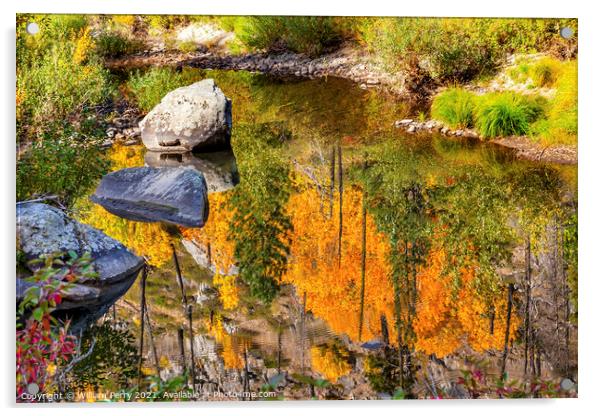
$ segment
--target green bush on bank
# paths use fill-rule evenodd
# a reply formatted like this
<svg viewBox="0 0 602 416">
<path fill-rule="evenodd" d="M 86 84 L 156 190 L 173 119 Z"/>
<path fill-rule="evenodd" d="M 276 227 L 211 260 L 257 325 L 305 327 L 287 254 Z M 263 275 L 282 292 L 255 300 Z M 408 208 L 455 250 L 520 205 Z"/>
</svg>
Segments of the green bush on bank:
<svg viewBox="0 0 602 416">
<path fill-rule="evenodd" d="M 501 93 L 489 93 L 479 96 L 466 90 L 455 87 L 443 91 L 434 98 L 431 110 L 431 116 L 453 128 L 474 126 L 485 137 L 516 135 L 528 135 L 545 144 L 576 144 L 578 127 L 578 105 L 577 60 L 561 61 L 551 57 L 533 59 L 521 58 L 517 64 L 507 69 L 505 73 L 517 83 L 526 85 L 531 88 L 546 88 L 546 100 L 535 92 L 525 95 L 509 91 Z"/>
<path fill-rule="evenodd" d="M 547 143 L 575 144 L 577 140 L 578 126 L 578 98 L 577 61 L 570 61 L 563 63 L 563 68 L 554 85 L 556 92 L 545 112 L 545 117 L 534 125 L 534 134 L 540 137 Z"/>
<path fill-rule="evenodd" d="M 17 15 L 17 87 L 16 96 L 17 140 L 20 147 L 16 166 L 17 200 L 23 200 L 49 194 L 57 195 L 64 204 L 69 204 L 80 194 L 88 189 L 107 169 L 98 144 L 105 133 L 96 117 L 96 106 L 114 97 L 115 87 L 110 76 L 95 51 L 95 46 L 87 17 L 79 15 Z M 26 24 L 32 21 L 37 22 L 41 30 L 35 35 L 26 34 Z"/>
<path fill-rule="evenodd" d="M 434 119 L 441 121 L 453 128 L 461 128 L 472 127 L 474 122 L 473 116 L 475 105 L 475 96 L 470 92 L 458 87 L 454 87 L 446 90 L 435 97 L 431 107 L 431 114 Z"/>
<path fill-rule="evenodd" d="M 74 130 L 72 126 L 57 123 L 51 126 L 47 127 L 42 137 L 34 143 L 28 151 L 20 157 L 17 163 L 16 182 L 17 200 L 25 200 L 44 195 L 57 195 L 63 203 L 67 205 L 71 204 L 75 198 L 90 189 L 94 184 L 107 170 L 108 166 L 99 147 L 100 134 L 94 136 L 92 131 L 86 132 L 89 136 L 80 134 Z"/>
<path fill-rule="evenodd" d="M 349 19 L 341 18 L 309 16 L 242 16 L 238 17 L 225 17 L 220 20 L 220 25 L 226 30 L 233 31 L 242 44 L 249 49 L 271 51 L 288 50 L 313 56 L 321 54 L 329 47 L 336 45 L 349 35 L 345 21 L 349 22 Z"/>
<path fill-rule="evenodd" d="M 142 43 L 118 32 L 106 31 L 108 32 L 103 32 L 98 35 L 95 41 L 96 47 L 96 53 L 101 56 L 107 58 L 114 58 L 129 54 L 135 53 L 141 49 Z"/>
<path fill-rule="evenodd" d="M 47 125 L 71 117 L 80 118 L 92 107 L 112 97 L 115 90 L 108 72 L 94 53 L 94 42 L 87 27 L 81 27 L 81 19 L 70 18 L 66 20 L 61 15 L 41 20 L 40 34 L 35 36 L 18 33 L 22 43 L 19 48 L 17 67 L 17 122 L 18 140 L 23 141 L 28 133 L 35 137 Z M 24 25 L 18 25 L 18 32 L 26 30 Z"/>
<path fill-rule="evenodd" d="M 132 74 L 127 83 L 127 88 L 132 94 L 139 108 L 148 113 L 155 106 L 156 106 L 167 93 L 177 88 L 188 85 L 201 79 L 200 72 L 190 69 L 185 69 L 180 72 L 176 72 L 173 68 L 153 68 L 144 72 L 139 71 Z"/>
<path fill-rule="evenodd" d="M 493 73 L 508 53 L 544 51 L 554 47 L 571 51 L 575 51 L 576 36 L 570 40 L 564 40 L 559 34 L 560 27 L 569 26 L 576 30 L 576 21 L 572 19 L 500 19 L 464 18 L 364 18 L 358 26 L 359 38 L 373 53 L 381 57 L 390 70 L 404 69 L 408 64 L 420 66 L 432 78 L 445 82 L 453 81 L 462 82 Z"/>
<path fill-rule="evenodd" d="M 475 125 L 480 134 L 487 138 L 516 135 L 524 135 L 531 132 L 531 123 L 535 121 L 543 112 L 543 103 L 539 100 L 530 98 L 523 95 L 511 92 L 503 92 L 486 94 L 478 99 L 475 114 Z"/>
<path fill-rule="evenodd" d="M 497 92 L 489 93 L 479 96 L 469 91 L 459 88 L 451 88 L 436 96 L 431 107 L 431 114 L 434 119 L 442 121 L 451 128 L 458 128 L 475 127 L 478 132 L 486 138 L 515 135 L 523 135 L 532 133 L 534 124 L 544 113 L 547 104 L 545 99 L 526 96 L 515 92 Z"/>
</svg>

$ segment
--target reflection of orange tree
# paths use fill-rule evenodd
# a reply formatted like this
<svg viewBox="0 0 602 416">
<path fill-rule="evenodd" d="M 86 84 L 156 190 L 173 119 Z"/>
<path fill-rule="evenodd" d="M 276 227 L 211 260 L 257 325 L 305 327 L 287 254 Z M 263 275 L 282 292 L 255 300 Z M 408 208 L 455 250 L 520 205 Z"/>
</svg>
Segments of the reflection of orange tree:
<svg viewBox="0 0 602 416">
<path fill-rule="evenodd" d="M 212 193 L 208 195 L 210 210 L 208 219 L 203 228 L 181 228 L 183 237 L 192 241 L 198 245 L 205 248 L 210 247 L 211 253 L 211 262 L 220 274 L 226 274 L 234 263 L 234 243 L 228 238 L 230 230 L 230 224 L 232 219 L 233 213 L 228 204 L 232 192 L 222 192 L 220 193 Z"/>
<path fill-rule="evenodd" d="M 144 146 L 141 145 L 137 146 L 127 146 L 116 144 L 110 148 L 110 150 L 108 154 L 111 165 L 111 170 L 115 171 L 126 168 L 144 166 Z"/>
<path fill-rule="evenodd" d="M 205 325 L 208 330 L 208 334 L 214 338 L 222 346 L 222 350 L 221 354 L 224 361 L 224 366 L 229 369 L 239 369 L 243 368 L 244 364 L 241 351 L 246 347 L 249 347 L 247 340 L 234 337 L 226 332 L 223 326 L 223 320 L 221 315 L 217 315 L 214 319 L 212 323 L 206 320 Z"/>
<path fill-rule="evenodd" d="M 288 206 L 294 229 L 292 238 L 290 262 L 283 281 L 294 284 L 299 294 L 307 293 L 307 309 L 312 311 L 314 315 L 325 320 L 334 331 L 347 334 L 356 340 L 358 333 L 360 309 L 361 256 L 362 252 L 362 192 L 354 188 L 347 189 L 343 196 L 343 211 L 344 223 L 342 243 L 342 258 L 339 266 L 337 254 L 338 222 L 336 218 L 329 218 L 321 212 L 320 194 L 312 187 L 291 196 Z M 364 332 L 369 337 L 376 337 L 380 332 L 380 315 L 385 314 L 390 321 L 392 315 L 393 294 L 388 276 L 390 267 L 387 261 L 389 250 L 386 238 L 378 232 L 372 218 L 368 214 L 366 228 L 366 274 L 364 324 Z M 334 212 L 338 212 L 338 198 L 334 198 Z"/>
<path fill-rule="evenodd" d="M 232 211 L 227 207 L 231 192 L 223 192 L 221 193 L 213 193 L 208 195 L 210 210 L 208 220 L 203 228 L 181 228 L 183 237 L 192 241 L 196 244 L 211 251 L 211 262 L 216 268 L 216 272 L 213 278 L 213 282 L 219 291 L 221 303 L 226 310 L 235 308 L 238 304 L 239 296 L 239 290 L 236 284 L 236 277 L 227 275 L 231 266 L 234 264 L 234 245 L 232 241 L 228 239 L 230 223 L 232 218 Z"/>
<path fill-rule="evenodd" d="M 219 273 L 216 273 L 213 278 L 213 283 L 217 288 L 219 293 L 219 297 L 224 309 L 229 310 L 233 309 L 238 306 L 239 298 L 239 289 L 236 284 L 236 276 L 230 275 L 223 275 Z"/>
<path fill-rule="evenodd" d="M 504 345 L 506 309 L 506 296 L 503 290 L 485 296 L 477 290 L 476 267 L 472 264 L 467 264 L 459 269 L 457 277 L 445 270 L 447 261 L 453 261 L 440 246 L 432 249 L 428 256 L 426 264 L 419 268 L 417 276 L 418 296 L 419 300 L 413 326 L 416 336 L 415 348 L 427 354 L 434 354 L 441 357 L 451 354 L 466 344 L 476 351 L 480 352 L 490 349 L 502 350 Z M 519 323 L 518 317 L 513 314 L 510 326 L 510 340 L 514 339 Z M 491 303 L 494 307 L 495 315 L 493 323 L 493 333 L 490 332 L 491 326 Z"/>
<path fill-rule="evenodd" d="M 337 381 L 339 377 L 346 375 L 351 371 L 351 366 L 348 362 L 347 357 L 347 353 L 341 347 L 336 344 L 331 345 L 313 346 L 310 351 L 311 356 L 312 368 L 324 376 L 328 380 L 333 383 Z"/>
<path fill-rule="evenodd" d="M 99 205 L 94 204 L 86 211 L 82 214 L 80 219 L 82 222 L 99 229 L 111 237 L 119 241 L 139 255 L 146 257 L 150 265 L 159 267 L 171 259 L 171 248 L 170 244 L 171 240 L 169 234 L 157 223 L 147 223 L 131 221 L 118 217 L 108 212 Z"/>
</svg>

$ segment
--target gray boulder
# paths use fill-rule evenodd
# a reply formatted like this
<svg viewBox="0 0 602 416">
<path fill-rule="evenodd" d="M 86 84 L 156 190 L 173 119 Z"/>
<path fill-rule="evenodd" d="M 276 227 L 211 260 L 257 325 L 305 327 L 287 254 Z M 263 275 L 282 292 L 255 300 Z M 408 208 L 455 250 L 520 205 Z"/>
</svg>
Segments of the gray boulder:
<svg viewBox="0 0 602 416">
<path fill-rule="evenodd" d="M 147 222 L 164 222 L 187 227 L 202 227 L 207 220 L 209 211 L 206 182 L 202 174 L 191 167 L 163 168 L 140 167 L 124 169 L 110 173 L 104 176 L 95 192 L 90 198 L 94 202 L 102 206 L 108 211 L 120 217 L 136 221 Z"/>
<path fill-rule="evenodd" d="M 217 152 L 202 154 L 185 153 L 181 154 L 163 153 L 149 151 L 144 154 L 144 160 L 146 165 L 152 167 L 181 167 L 190 166 L 202 173 L 206 181 L 208 193 L 218 192 L 222 192 L 233 188 L 239 181 L 235 158 L 233 152 Z"/>
<path fill-rule="evenodd" d="M 206 79 L 188 86 L 179 88 L 168 93 L 155 108 L 150 111 L 139 124 L 143 143 L 149 150 L 167 153 L 180 153 L 194 151 L 210 151 L 229 148 L 231 125 L 231 102 L 216 85 L 213 79 Z"/>
<path fill-rule="evenodd" d="M 132 253 L 120 243 L 96 229 L 69 218 L 63 211 L 42 203 L 17 204 L 16 214 L 17 220 L 17 235 L 18 247 L 27 260 L 36 259 L 40 256 L 74 251 L 80 256 L 88 251 L 91 255 L 93 268 L 98 274 L 98 278 L 79 281 L 65 293 L 55 313 L 59 317 L 72 319 L 71 330 L 78 330 L 95 321 L 105 313 L 113 303 L 131 287 L 145 261 Z M 17 304 L 23 297 L 25 290 L 34 284 L 22 279 L 32 274 L 36 266 L 29 264 L 20 268 L 17 277 L 16 287 Z"/>
</svg>

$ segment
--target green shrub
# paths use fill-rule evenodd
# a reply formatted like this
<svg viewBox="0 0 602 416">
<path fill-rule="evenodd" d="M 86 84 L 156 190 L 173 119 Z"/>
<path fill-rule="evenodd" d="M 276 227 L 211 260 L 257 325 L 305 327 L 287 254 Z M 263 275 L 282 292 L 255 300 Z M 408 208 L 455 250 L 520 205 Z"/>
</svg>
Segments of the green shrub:
<svg viewBox="0 0 602 416">
<path fill-rule="evenodd" d="M 287 49 L 299 53 L 315 56 L 323 52 L 327 48 L 336 44 L 342 40 L 345 35 L 344 27 L 336 23 L 336 19 L 329 17 L 303 16 L 249 16 L 247 17 L 225 17 L 220 20 L 221 25 L 227 30 L 234 31 L 242 44 L 253 50 L 263 50 L 274 51 Z"/>
<path fill-rule="evenodd" d="M 182 41 L 184 42 L 179 42 L 177 46 L 178 50 L 185 53 L 189 53 L 197 51 L 198 49 L 196 42 L 192 41 Z"/>
<path fill-rule="evenodd" d="M 372 52 L 382 57 L 385 64 L 392 70 L 397 70 L 418 65 L 431 77 L 445 82 L 452 81 L 465 82 L 477 77 L 491 74 L 496 70 L 507 53 L 543 51 L 554 42 L 559 43 L 564 42 L 558 33 L 558 28 L 566 24 L 576 28 L 576 21 L 569 19 L 504 19 L 470 18 L 362 18 L 358 26 L 359 38 Z"/>
<path fill-rule="evenodd" d="M 183 24 L 187 22 L 188 20 L 187 16 L 179 15 L 146 15 L 142 17 L 146 23 L 151 30 L 158 31 L 172 30 L 178 26 Z"/>
<path fill-rule="evenodd" d="M 547 57 L 538 60 L 530 69 L 529 73 L 532 80 L 536 87 L 553 87 L 557 81 L 562 70 L 562 63 L 555 59 Z"/>
<path fill-rule="evenodd" d="M 536 99 L 532 99 L 522 95 L 510 92 L 504 92 L 502 93 L 492 93 L 484 95 L 477 100 L 475 124 L 480 133 L 485 137 L 489 138 L 503 136 L 518 135 L 522 135 L 530 133 L 530 123 L 534 122 L 542 113 L 544 108 L 542 102 Z"/>
<path fill-rule="evenodd" d="M 153 68 L 145 72 L 136 72 L 131 75 L 127 83 L 128 90 L 132 93 L 139 108 L 146 112 L 148 112 L 161 101 L 162 98 L 169 92 L 177 88 L 188 85 L 201 79 L 201 74 L 197 71 L 187 69 L 181 72 L 177 72 L 173 69 L 169 68 Z"/>
<path fill-rule="evenodd" d="M 533 128 L 533 133 L 538 136 L 546 142 L 551 143 L 576 144 L 577 140 L 578 126 L 578 93 L 577 70 L 577 61 L 568 61 L 563 64 L 562 70 L 555 84 L 556 92 L 552 98 L 545 114 L 545 118 L 536 122 Z"/>
<path fill-rule="evenodd" d="M 459 128 L 472 127 L 474 122 L 473 117 L 475 102 L 475 97 L 472 93 L 461 88 L 449 88 L 436 96 L 431 107 L 431 114 L 433 118 L 441 121 L 454 128 Z"/>
<path fill-rule="evenodd" d="M 74 14 L 70 14 L 66 15 L 47 15 L 48 19 L 43 27 L 40 27 L 40 34 L 50 40 L 66 40 L 76 35 L 88 25 L 87 16 Z"/>
<path fill-rule="evenodd" d="M 16 182 L 17 200 L 24 200 L 47 194 L 57 195 L 67 205 L 71 204 L 76 197 L 80 196 L 91 188 L 96 181 L 106 172 L 108 166 L 98 145 L 98 139 L 89 139 L 75 132 L 72 127 L 61 126 L 57 124 L 48 128 L 41 138 L 33 144 L 29 150 L 17 160 Z"/>
<path fill-rule="evenodd" d="M 88 58 L 86 62 L 81 62 L 74 58 L 76 50 L 76 42 L 55 42 L 48 51 L 37 60 L 28 65 L 24 64 L 18 68 L 17 85 L 17 125 L 19 133 L 23 133 L 23 129 L 38 129 L 57 120 L 63 120 L 74 113 L 83 112 L 89 107 L 100 103 L 113 94 L 114 88 L 108 72 L 103 65 L 92 57 Z"/>
<path fill-rule="evenodd" d="M 96 53 L 100 56 L 107 58 L 113 58 L 137 52 L 142 48 L 142 43 L 139 41 L 131 39 L 127 36 L 115 31 L 108 31 L 100 34 L 95 41 L 96 49 Z"/>
</svg>

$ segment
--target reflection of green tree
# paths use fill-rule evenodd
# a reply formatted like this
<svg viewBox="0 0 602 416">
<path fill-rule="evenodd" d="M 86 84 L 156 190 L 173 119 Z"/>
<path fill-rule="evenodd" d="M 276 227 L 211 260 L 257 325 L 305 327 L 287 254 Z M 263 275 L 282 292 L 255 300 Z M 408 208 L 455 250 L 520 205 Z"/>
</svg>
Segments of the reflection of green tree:
<svg viewBox="0 0 602 416">
<path fill-rule="evenodd" d="M 397 338 L 397 357 L 385 353 L 385 360 L 397 362 L 402 371 L 397 374 L 398 386 L 409 392 L 413 381 L 414 370 L 410 352 L 415 336 L 412 329 L 412 324 L 416 309 L 417 296 L 416 277 L 418 267 L 423 263 L 429 248 L 433 227 L 431 210 L 430 191 L 426 184 L 421 170 L 429 166 L 423 147 L 417 146 L 411 151 L 399 152 L 386 145 L 370 155 L 377 160 L 363 175 L 369 194 L 369 210 L 373 214 L 379 229 L 387 235 L 391 244 L 390 261 L 392 268 L 391 280 L 394 292 L 395 322 L 395 330 Z"/>
<path fill-rule="evenodd" d="M 72 389 L 84 389 L 88 386 L 99 387 L 109 391 L 116 391 L 123 388 L 127 388 L 129 384 L 137 375 L 138 354 L 134 335 L 126 328 L 122 329 L 116 326 L 114 322 L 106 321 L 87 330 L 81 341 L 81 349 L 82 353 L 88 352 L 94 341 L 92 353 L 74 366 L 72 374 Z"/>
<path fill-rule="evenodd" d="M 504 284 L 497 272 L 498 267 L 508 264 L 513 247 L 523 241 L 520 237 L 528 231 L 541 246 L 552 214 L 558 212 L 561 184 L 557 171 L 552 168 L 530 168 L 530 164 L 508 163 L 494 154 L 474 146 L 466 158 L 466 150 L 460 145 L 448 145 L 434 142 L 402 144 L 389 141 L 368 149 L 366 169 L 352 169 L 351 176 L 365 184 L 368 194 L 368 206 L 380 230 L 389 237 L 391 248 L 392 283 L 395 301 L 395 327 L 397 334 L 397 355 L 384 357 L 384 361 L 401 363 L 406 370 L 397 381 L 406 391 L 413 374 L 409 354 L 415 336 L 411 327 L 414 316 L 417 292 L 415 286 L 417 265 L 422 264 L 435 238 L 450 253 L 445 272 L 454 276 L 452 296 L 456 296 L 463 284 L 460 274 L 462 267 L 468 265 L 474 270 L 476 294 L 485 302 L 492 305 L 502 292 Z M 396 372 L 387 376 L 396 378 L 401 376 Z M 384 367 L 376 372 L 391 373 Z M 569 257 L 572 253 L 569 249 L 565 249 Z M 499 315 L 502 311 L 491 311 Z"/>
<path fill-rule="evenodd" d="M 270 301 L 277 295 L 279 279 L 285 271 L 289 252 L 291 223 L 284 208 L 290 193 L 289 188 L 288 167 L 281 156 L 280 149 L 282 140 L 288 135 L 278 125 L 268 125 L 243 125 L 234 129 L 232 143 L 236 156 L 241 179 L 240 184 L 234 189 L 232 197 L 229 202 L 234 213 L 231 225 L 231 238 L 235 245 L 235 257 L 239 263 L 241 279 L 248 284 L 252 295 L 266 302 Z"/>
</svg>

